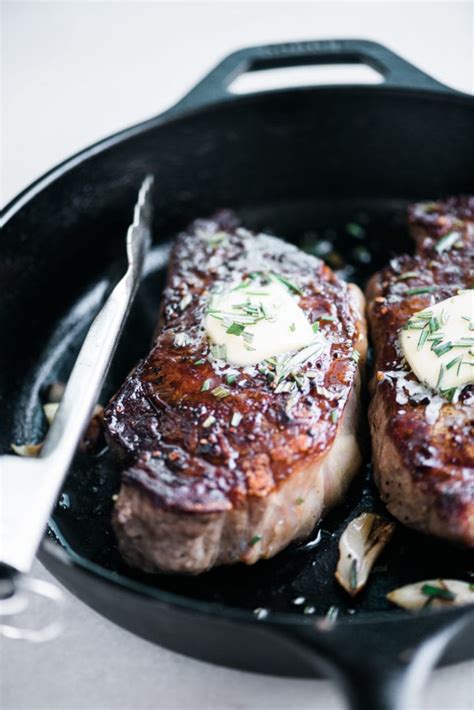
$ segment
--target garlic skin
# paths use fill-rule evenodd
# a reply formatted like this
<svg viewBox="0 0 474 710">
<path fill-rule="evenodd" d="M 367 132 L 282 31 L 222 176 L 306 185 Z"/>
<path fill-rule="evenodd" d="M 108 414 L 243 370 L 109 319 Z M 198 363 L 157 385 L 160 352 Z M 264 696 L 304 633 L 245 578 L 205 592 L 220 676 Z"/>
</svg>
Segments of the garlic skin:
<svg viewBox="0 0 474 710">
<path fill-rule="evenodd" d="M 373 565 L 385 546 L 392 536 L 395 529 L 395 523 L 389 521 L 374 513 L 363 513 L 350 522 L 341 536 L 339 543 L 339 559 L 335 576 L 340 585 L 353 597 L 364 588 Z"/>
</svg>

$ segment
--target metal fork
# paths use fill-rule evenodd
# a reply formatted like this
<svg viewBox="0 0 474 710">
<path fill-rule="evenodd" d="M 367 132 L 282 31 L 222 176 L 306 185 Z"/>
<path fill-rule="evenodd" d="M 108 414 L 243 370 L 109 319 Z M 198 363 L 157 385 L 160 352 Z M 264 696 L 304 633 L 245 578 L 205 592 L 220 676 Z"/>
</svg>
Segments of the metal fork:
<svg viewBox="0 0 474 710">
<path fill-rule="evenodd" d="M 68 381 L 63 397 L 38 458 L 22 458 L 11 455 L 0 456 L 0 562 L 23 574 L 29 571 L 44 534 L 48 518 L 55 503 L 80 440 L 96 403 L 142 275 L 145 257 L 151 242 L 151 192 L 153 177 L 147 176 L 141 186 L 134 212 L 134 219 L 127 232 L 126 244 L 128 263 L 127 271 L 115 287 L 89 329 Z"/>
</svg>

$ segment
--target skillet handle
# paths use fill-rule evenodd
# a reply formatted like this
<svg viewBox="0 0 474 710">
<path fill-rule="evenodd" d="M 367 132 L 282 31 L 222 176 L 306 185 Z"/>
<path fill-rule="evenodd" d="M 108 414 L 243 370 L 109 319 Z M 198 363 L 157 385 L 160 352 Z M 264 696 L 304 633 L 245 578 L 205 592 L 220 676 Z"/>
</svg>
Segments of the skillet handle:
<svg viewBox="0 0 474 710">
<path fill-rule="evenodd" d="M 400 622 L 393 624 L 390 630 L 386 624 L 375 623 L 365 626 L 360 633 L 356 623 L 351 625 L 352 635 L 345 623 L 344 628 L 336 623 L 332 629 L 325 626 L 325 620 L 316 623 L 314 628 L 307 624 L 288 626 L 272 626 L 277 633 L 284 634 L 297 653 L 302 654 L 319 675 L 322 671 L 333 677 L 340 686 L 350 710 L 403 710 L 420 707 L 420 694 L 428 675 L 435 666 L 452 640 L 461 632 L 465 632 L 467 622 L 474 628 L 474 614 L 447 624 L 440 628 L 419 634 L 419 628 L 415 619 L 410 620 L 410 639 L 405 631 L 400 633 Z"/>
<path fill-rule="evenodd" d="M 381 73 L 384 78 L 383 83 L 375 86 L 376 90 L 387 88 L 392 89 L 396 88 L 434 91 L 448 93 L 460 93 L 439 82 L 382 45 L 368 40 L 354 39 L 306 41 L 249 47 L 236 51 L 225 58 L 180 101 L 173 107 L 172 112 L 197 108 L 203 105 L 229 100 L 236 97 L 227 89 L 232 81 L 241 74 L 252 71 L 297 66 L 328 64 L 357 63 L 367 64 Z"/>
</svg>

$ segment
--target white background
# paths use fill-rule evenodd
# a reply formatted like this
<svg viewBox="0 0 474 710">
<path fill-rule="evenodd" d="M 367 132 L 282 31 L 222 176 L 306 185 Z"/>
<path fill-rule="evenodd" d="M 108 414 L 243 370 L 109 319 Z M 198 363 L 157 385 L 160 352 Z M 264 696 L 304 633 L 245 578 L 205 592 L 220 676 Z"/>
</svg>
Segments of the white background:
<svg viewBox="0 0 474 710">
<path fill-rule="evenodd" d="M 473 5 L 468 2 L 252 2 L 70 2 L 3 2 L 2 40 L 2 199 L 5 203 L 32 180 L 70 154 L 109 133 L 156 114 L 177 100 L 222 56 L 244 45 L 303 39 L 359 37 L 381 41 L 441 81 L 466 92 L 473 91 Z M 212 667 L 155 647 L 113 626 L 67 594 L 68 611 L 65 632 L 58 639 L 36 646 L 18 642 L 2 642 L 0 705 L 7 709 L 101 710 L 134 708 L 244 710 L 267 708 L 327 710 L 342 707 L 341 699 L 327 682 L 269 678 Z M 435 672 L 426 690 L 423 707 L 442 710 L 474 710 L 474 663 L 468 663 Z M 37 564 L 35 573 L 44 578 L 49 577 Z"/>
</svg>

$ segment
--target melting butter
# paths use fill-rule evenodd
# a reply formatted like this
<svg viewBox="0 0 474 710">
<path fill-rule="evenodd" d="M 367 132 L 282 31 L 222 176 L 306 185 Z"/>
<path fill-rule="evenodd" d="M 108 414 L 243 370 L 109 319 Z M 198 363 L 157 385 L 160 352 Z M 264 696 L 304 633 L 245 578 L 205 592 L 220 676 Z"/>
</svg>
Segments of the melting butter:
<svg viewBox="0 0 474 710">
<path fill-rule="evenodd" d="M 245 288 L 237 287 L 212 297 L 205 320 L 205 328 L 208 336 L 215 345 L 225 346 L 226 360 L 236 366 L 255 365 L 271 357 L 286 352 L 298 350 L 312 343 L 316 338 L 310 323 L 298 303 L 298 297 L 291 294 L 288 288 L 275 280 L 265 285 L 259 285 L 256 281 Z"/>
<path fill-rule="evenodd" d="M 470 384 L 474 384 L 474 289 L 462 292 L 414 314 L 401 331 L 400 340 L 405 359 L 418 379 L 425 384 L 441 392 L 462 388 Z"/>
</svg>

